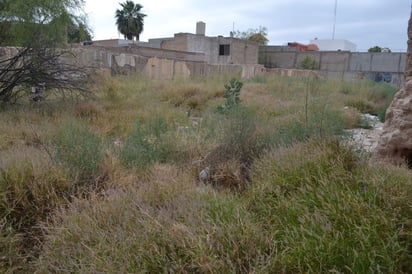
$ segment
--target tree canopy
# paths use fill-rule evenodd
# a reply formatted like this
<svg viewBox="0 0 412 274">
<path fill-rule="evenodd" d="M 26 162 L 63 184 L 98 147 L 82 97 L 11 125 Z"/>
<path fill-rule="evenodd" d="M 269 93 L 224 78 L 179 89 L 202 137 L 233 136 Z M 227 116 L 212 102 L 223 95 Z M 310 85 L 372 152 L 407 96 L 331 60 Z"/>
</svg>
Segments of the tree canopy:
<svg viewBox="0 0 412 274">
<path fill-rule="evenodd" d="M 144 7 L 140 4 L 136 4 L 132 1 L 129 0 L 123 3 L 120 3 L 122 9 L 117 9 L 115 13 L 116 24 L 119 32 L 123 34 L 126 39 L 133 40 L 135 36 L 137 41 L 138 41 L 141 33 L 143 32 L 144 21 L 144 17 L 147 16 L 140 11 Z"/>
<path fill-rule="evenodd" d="M 368 52 L 381 52 L 382 50 L 382 48 L 378 46 L 375 46 L 370 48 L 369 47 Z"/>
<path fill-rule="evenodd" d="M 239 30 L 233 33 L 233 36 L 237 38 L 244 39 L 256 42 L 261 45 L 266 45 L 269 41 L 267 37 L 267 28 L 261 26 L 257 29 L 249 29 L 246 31 L 239 31 Z"/>
<path fill-rule="evenodd" d="M 68 34 L 71 28 L 82 28 L 90 34 L 82 10 L 85 0 L 0 0 L 0 22 L 1 38 L 0 45 L 23 46 L 31 45 L 30 47 L 42 46 L 46 45 L 49 47 L 60 46 L 69 41 Z"/>
<path fill-rule="evenodd" d="M 392 51 L 388 48 L 382 47 L 384 48 L 377 46 L 375 46 L 370 48 L 369 47 L 368 52 L 390 52 Z"/>
<path fill-rule="evenodd" d="M 0 103 L 16 102 L 21 97 L 33 96 L 32 100 L 39 100 L 44 98 L 43 94 L 39 95 L 36 90 L 55 92 L 61 95 L 71 92 L 79 93 L 83 95 L 88 93 L 86 84 L 88 77 L 86 69 L 62 62 L 62 57 L 73 54 L 68 49 L 64 49 L 68 42 L 78 42 L 82 39 L 89 39 L 90 34 L 82 12 L 83 0 L 0 0 L 0 46 L 14 46 L 9 48 L 1 48 L 0 61 Z"/>
</svg>

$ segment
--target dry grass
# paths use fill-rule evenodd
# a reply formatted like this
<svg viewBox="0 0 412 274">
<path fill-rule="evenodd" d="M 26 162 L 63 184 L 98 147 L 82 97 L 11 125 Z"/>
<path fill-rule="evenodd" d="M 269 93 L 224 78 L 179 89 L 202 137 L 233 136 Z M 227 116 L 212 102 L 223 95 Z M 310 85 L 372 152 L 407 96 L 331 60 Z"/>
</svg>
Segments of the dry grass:
<svg viewBox="0 0 412 274">
<path fill-rule="evenodd" d="M 49 101 L 38 104 L 24 103 L 4 108 L 0 125 L 0 251 L 0 271 L 5 272 L 72 272 L 103 273 L 123 272 L 236 273 L 371 272 L 405 272 L 409 270 L 407 247 L 411 240 L 410 213 L 410 174 L 407 169 L 369 165 L 349 149 L 329 140 L 344 129 L 354 127 L 361 110 L 353 107 L 345 108 L 348 102 L 367 102 L 377 109 L 390 102 L 389 89 L 363 82 L 350 84 L 324 80 L 283 78 L 274 76 L 256 78 L 245 81 L 241 94 L 241 107 L 224 114 L 216 113 L 216 106 L 223 104 L 224 84 L 231 78 L 227 76 L 205 79 L 157 81 L 126 77 L 104 78 L 96 88 L 96 99 L 80 101 Z M 198 173 L 208 165 L 211 171 L 209 185 L 199 182 Z"/>
</svg>

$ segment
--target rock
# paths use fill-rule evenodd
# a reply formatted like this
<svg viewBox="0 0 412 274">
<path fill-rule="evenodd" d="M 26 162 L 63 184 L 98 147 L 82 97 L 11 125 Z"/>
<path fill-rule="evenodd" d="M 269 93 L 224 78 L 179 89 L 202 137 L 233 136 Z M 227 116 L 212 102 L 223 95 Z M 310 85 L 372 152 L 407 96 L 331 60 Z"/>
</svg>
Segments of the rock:
<svg viewBox="0 0 412 274">
<path fill-rule="evenodd" d="M 392 159 L 395 163 L 399 163 L 405 160 L 409 161 L 412 160 L 412 85 L 412 78 L 406 82 L 406 84 L 395 96 L 386 113 L 386 120 L 383 127 L 383 131 L 377 147 L 377 152 L 380 157 Z"/>
<path fill-rule="evenodd" d="M 386 120 L 383 127 L 383 131 L 377 147 L 377 155 L 382 158 L 390 159 L 395 163 L 407 162 L 409 166 L 412 166 L 412 12 L 408 24 L 408 38 L 407 63 L 405 75 L 406 79 L 404 87 L 398 91 L 387 111 L 386 116 Z"/>
</svg>

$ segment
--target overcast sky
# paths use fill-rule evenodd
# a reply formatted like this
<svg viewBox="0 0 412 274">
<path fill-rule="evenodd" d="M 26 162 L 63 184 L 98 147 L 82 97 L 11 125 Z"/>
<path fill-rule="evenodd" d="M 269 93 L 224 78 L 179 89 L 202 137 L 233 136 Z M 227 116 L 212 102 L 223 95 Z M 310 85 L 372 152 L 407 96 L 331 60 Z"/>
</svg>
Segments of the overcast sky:
<svg viewBox="0 0 412 274">
<path fill-rule="evenodd" d="M 134 0 L 143 6 L 142 12 L 148 15 L 144 21 L 144 30 L 140 38 L 141 42 L 152 38 L 173 37 L 174 33 L 184 32 L 195 33 L 197 21 L 202 21 L 206 23 L 206 36 L 213 36 L 222 35 L 229 36 L 231 29 L 243 31 L 251 28 L 256 29 L 262 26 L 267 28 L 269 45 L 282 45 L 288 42 L 298 42 L 306 44 L 315 38 L 322 39 L 331 39 L 333 34 L 335 0 L 231 0 Z M 365 51 L 372 46 L 388 47 L 393 51 L 406 51 L 407 45 L 407 25 L 411 10 L 411 0 L 337 0 L 337 10 L 335 34 L 335 39 L 347 39 L 356 44 L 358 51 Z M 121 8 L 119 4 L 127 0 L 85 0 L 89 23 L 93 31 L 95 40 L 115 38 L 123 38 L 117 31 L 114 16 L 115 10 Z"/>
</svg>

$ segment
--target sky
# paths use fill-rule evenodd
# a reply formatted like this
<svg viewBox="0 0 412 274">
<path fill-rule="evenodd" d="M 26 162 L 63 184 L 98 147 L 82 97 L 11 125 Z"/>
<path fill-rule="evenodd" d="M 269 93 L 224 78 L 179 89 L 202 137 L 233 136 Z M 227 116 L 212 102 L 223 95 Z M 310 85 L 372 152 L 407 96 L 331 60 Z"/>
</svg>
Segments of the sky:
<svg viewBox="0 0 412 274">
<path fill-rule="evenodd" d="M 412 5 L 411 0 L 254 0 L 203 0 L 134 0 L 143 6 L 142 12 L 147 15 L 144 20 L 144 30 L 140 37 L 141 42 L 153 38 L 172 37 L 177 32 L 196 33 L 196 22 L 201 21 L 206 22 L 206 36 L 229 36 L 231 31 L 245 31 L 249 29 L 257 29 L 261 26 L 267 28 L 268 33 L 269 45 L 284 45 L 290 42 L 297 42 L 307 44 L 314 39 L 332 39 L 333 35 L 335 39 L 347 39 L 357 45 L 357 51 L 366 51 L 372 46 L 388 47 L 394 52 L 404 52 L 407 48 L 407 27 Z M 127 0 L 85 0 L 85 9 L 91 29 L 95 40 L 123 38 L 117 31 L 114 15 L 116 10 L 121 8 L 120 4 Z M 335 16 L 335 1 L 337 2 Z"/>
</svg>

